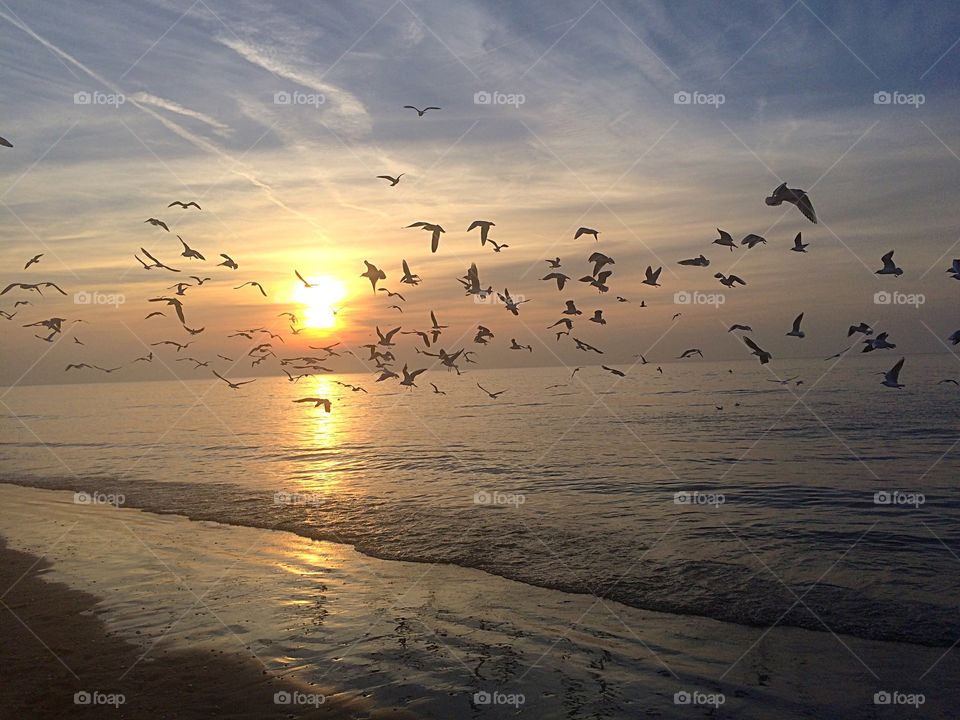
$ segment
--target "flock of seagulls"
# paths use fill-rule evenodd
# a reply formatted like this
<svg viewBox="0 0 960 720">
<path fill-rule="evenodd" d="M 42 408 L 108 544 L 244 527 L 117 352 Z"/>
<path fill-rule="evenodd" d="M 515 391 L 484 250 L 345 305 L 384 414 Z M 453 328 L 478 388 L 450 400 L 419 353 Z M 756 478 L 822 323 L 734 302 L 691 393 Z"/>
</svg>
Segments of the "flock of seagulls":
<svg viewBox="0 0 960 720">
<path fill-rule="evenodd" d="M 430 325 L 418 328 L 374 326 L 376 340 L 356 348 L 367 352 L 365 358 L 337 343 L 322 347 L 308 346 L 316 355 L 278 356 L 278 344 L 286 343 L 281 335 L 266 327 L 242 328 L 226 336 L 254 342 L 252 348 L 233 356 L 217 353 L 217 359 L 232 364 L 225 374 L 245 358 L 255 367 L 269 359 L 277 363 L 289 382 L 295 383 L 314 374 L 335 372 L 327 365 L 343 351 L 369 364 L 376 383 L 393 382 L 407 389 L 417 388 L 416 380 L 428 367 L 412 369 L 407 361 L 398 369 L 396 350 L 401 336 L 413 336 L 415 354 L 435 358 L 434 366 L 461 374 L 461 363 L 476 363 L 475 352 L 464 347 L 450 351 L 437 345 L 448 326 L 440 324 L 434 310 L 429 311 Z M 217 275 L 183 275 L 181 264 L 219 268 L 235 273 L 241 266 L 225 251 L 217 254 L 221 262 L 208 261 L 206 255 L 170 229 L 171 222 L 151 216 L 141 223 L 175 237 L 181 247 L 152 252 L 142 245 L 132 256 L 144 271 L 168 272 L 184 278 L 145 301 L 164 305 L 148 313 L 143 319 L 168 318 L 171 311 L 186 334 L 184 341 L 167 339 L 153 341 L 149 346 L 179 355 L 196 341 L 190 339 L 205 332 L 206 327 L 190 328 L 185 310 L 187 299 L 206 283 L 218 280 Z M 560 256 L 545 259 L 549 271 L 540 279 L 561 294 L 574 284 L 573 278 L 602 295 L 610 291 L 616 263 L 614 258 L 596 249 L 586 257 L 586 274 L 568 273 Z M 457 280 L 466 295 L 483 302 L 495 299 L 515 318 L 532 299 L 511 293 L 507 286 L 500 291 L 482 282 L 476 261 Z M 606 351 L 571 334 L 584 314 L 572 298 L 557 302 L 557 312 L 561 317 L 546 328 L 554 332 L 558 343 L 566 336 L 574 350 L 603 356 Z M 812 201 L 806 191 L 782 184 L 764 199 L 767 206 L 794 205 L 810 223 L 819 223 Z M 404 314 L 405 294 L 379 285 L 388 281 L 387 271 L 366 259 L 361 277 L 369 280 L 373 295 L 396 301 L 385 308 Z M 862 335 L 862 353 L 895 349 L 888 332 L 879 332 L 864 322 L 849 325 L 847 336 Z M 737 242 L 731 233 L 717 227 L 718 237 L 711 242 L 734 253 L 741 248 L 751 251 L 768 244 L 766 237 L 750 233 Z M 35 337 L 53 343 L 63 335 L 66 326 L 83 320 L 52 317 L 22 324 L 23 328 L 43 328 L 46 333 Z M 754 332 L 749 324 L 733 323 L 726 332 L 739 333 L 746 350 L 765 366 L 774 356 L 748 334 Z M 479 231 L 480 247 L 499 253 L 511 246 L 491 238 L 496 222 L 478 219 L 469 223 L 465 232 Z M 217 360 L 184 356 L 173 361 L 193 363 L 195 371 L 205 367 L 231 390 L 237 390 L 257 380 L 232 380 L 209 365 Z M 0 296 L 16 291 L 41 295 L 51 289 L 64 296 L 68 294 L 53 281 L 8 283 Z M 86 362 L 70 362 L 64 372 L 92 370 L 110 374 L 137 363 L 152 363 L 156 357 L 152 351 L 125 364 L 109 368 Z M 429 233 L 431 253 L 438 253 L 445 228 L 437 222 L 416 221 L 404 227 Z M 906 386 L 899 381 L 905 358 L 901 358 L 883 376 L 882 386 L 899 389 Z M 424 281 L 412 270 L 406 258 L 402 260 L 398 282 L 413 289 Z M 890 251 L 883 255 L 877 275 L 903 276 Z M 292 400 L 330 413 L 334 404 L 329 398 L 309 396 Z M 713 276 L 727 289 L 747 286 L 747 281 L 736 275 L 717 272 Z M 641 285 L 659 289 L 662 267 L 647 266 Z M 472 341 L 476 345 L 487 345 L 498 336 L 486 326 L 478 325 Z M 188 213 L 202 211 L 200 204 L 192 200 L 174 200 L 165 207 Z M 678 260 L 677 265 L 688 268 L 709 268 L 711 260 L 701 253 L 696 257 Z M 802 311 L 784 335 L 799 340 L 805 339 Z M 249 279 L 231 287 L 236 291 L 251 288 L 267 299 L 267 289 L 257 280 Z M 294 336 L 304 330 L 293 312 L 278 313 Z M 574 241 L 588 236 L 599 244 L 601 231 L 581 225 L 573 234 Z M 592 309 L 584 321 L 602 327 L 609 323 L 602 309 Z M 1 318 L 11 321 L 30 300 L 19 299 L 10 310 L 0 310 Z M 508 350 L 534 353 L 533 345 L 511 337 Z M 789 250 L 806 254 L 810 246 L 798 232 Z M 680 360 L 705 357 L 702 348 L 689 348 L 676 357 Z M 508 389 L 492 391 L 476 382 L 476 387 L 491 400 L 497 401 Z M 376 175 L 396 188 L 406 173 Z M 628 372 L 604 363 L 599 368 L 618 378 L 625 378 Z M 421 118 L 440 107 L 406 105 Z M 44 252 L 26 259 L 24 272 L 42 263 Z M 354 393 L 368 393 L 364 387 L 336 380 L 336 384 Z M 960 281 L 960 259 L 954 259 L 946 273 Z M 804 383 L 796 376 L 768 381 L 783 386 Z M 295 268 L 292 275 L 307 289 L 315 287 Z M 159 256 L 178 253 L 182 261 L 162 261 Z M 954 345 L 960 344 L 960 329 L 947 338 Z M 825 360 L 836 359 L 852 349 L 852 345 Z M 649 364 L 644 354 L 637 354 L 641 366 Z M 431 382 L 433 394 L 447 393 Z M 0 145 L 12 149 L 12 144 L 0 136 Z M 618 303 L 630 303 L 631 299 L 618 294 Z M 572 370 L 568 384 L 582 368 Z M 645 299 L 635 307 L 647 308 Z M 958 384 L 953 378 L 939 382 Z M 75 335 L 74 344 L 85 344 Z M 674 322 L 683 314 L 675 313 Z"/>
</svg>

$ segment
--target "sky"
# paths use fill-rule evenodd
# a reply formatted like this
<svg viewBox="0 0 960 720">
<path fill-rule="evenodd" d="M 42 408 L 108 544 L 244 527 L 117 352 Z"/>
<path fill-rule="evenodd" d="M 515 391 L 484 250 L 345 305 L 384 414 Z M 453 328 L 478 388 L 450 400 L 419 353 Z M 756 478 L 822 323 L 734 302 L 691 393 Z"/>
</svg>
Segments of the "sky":
<svg viewBox="0 0 960 720">
<path fill-rule="evenodd" d="M 958 282 L 943 272 L 960 253 L 960 210 L 953 193 L 960 172 L 960 9 L 953 3 L 707 2 L 419 2 L 272 2 L 237 0 L 0 3 L 0 134 L 15 146 L 0 151 L 0 283 L 54 281 L 68 293 L 11 291 L 0 297 L 0 309 L 17 315 L 0 323 L 0 385 L 198 376 L 174 351 L 149 346 L 158 340 L 195 341 L 182 355 L 243 357 L 252 343 L 226 335 L 262 325 L 283 336 L 279 356 L 310 354 L 307 344 L 357 346 L 376 340 L 374 326 L 427 330 L 431 308 L 447 326 L 441 347 L 478 349 L 483 366 L 576 365 L 592 360 L 548 329 L 570 298 L 584 311 L 572 334 L 605 350 L 604 361 L 629 365 L 637 352 L 663 362 L 694 346 L 711 360 L 747 357 L 729 325 L 742 322 L 775 358 L 826 356 L 848 347 L 847 326 L 861 321 L 886 331 L 906 354 L 951 351 L 946 337 L 960 328 Z M 311 278 L 331 277 L 343 288 L 334 328 L 289 331 L 281 311 L 303 316 L 294 269 Z M 205 330 L 189 337 L 173 316 L 143 320 L 170 285 L 193 273 L 213 280 L 183 297 L 188 326 Z M 476 304 L 455 281 L 475 261 L 484 284 L 530 300 L 515 318 L 499 303 Z M 781 181 L 808 191 L 821 221 L 812 225 L 793 206 L 768 207 L 763 200 Z M 589 273 L 588 255 L 597 249 L 615 259 L 609 293 L 601 295 L 576 279 Z M 361 276 L 365 259 L 386 270 L 385 287 L 405 293 L 401 314 Z M 153 349 L 165 362 L 130 366 L 109 374 L 62 370 L 68 362 L 120 366 Z M 22 325 L 55 316 L 66 318 L 63 335 L 48 344 Z M 477 218 L 496 222 L 490 236 L 509 247 L 496 254 L 465 228 Z M 752 232 L 769 241 L 751 250 L 713 245 L 719 227 L 738 240 Z M 541 278 L 556 255 L 573 281 L 562 293 Z M 404 227 L 418 220 L 441 224 L 446 230 L 437 254 L 430 253 L 429 233 Z M 144 271 L 134 257 L 142 247 L 182 273 Z M 232 376 L 279 372 L 273 363 L 227 365 Z M 898 278 L 874 275 L 889 249 L 905 273 Z M 417 288 L 398 285 L 402 258 L 424 279 Z M 478 323 L 497 334 L 487 348 L 471 343 Z M 414 336 L 405 336 L 396 354 L 415 365 Z M 646 266 L 663 267 L 658 288 L 641 285 Z M 738 274 L 748 285 L 727 290 L 713 273 Z M 799 312 L 804 312 L 805 339 L 784 337 Z M 177 234 L 209 260 L 182 259 Z M 712 262 L 707 269 L 676 265 L 703 252 Z M 806 254 L 788 252 L 798 231 L 810 245 Z M 237 271 L 215 266 L 221 251 L 240 263 Z M 573 235 L 580 225 L 600 230 L 599 241 Z M 166 207 L 172 200 L 197 201 L 202 211 Z M 595 309 L 604 309 L 605 327 L 585 321 Z M 168 222 L 170 233 L 143 222 L 152 216 Z M 375 176 L 405 173 L 396 188 Z M 419 117 L 405 105 L 442 107 Z M 511 337 L 535 351 L 509 351 Z M 40 263 L 21 269 L 38 252 Z"/>
</svg>

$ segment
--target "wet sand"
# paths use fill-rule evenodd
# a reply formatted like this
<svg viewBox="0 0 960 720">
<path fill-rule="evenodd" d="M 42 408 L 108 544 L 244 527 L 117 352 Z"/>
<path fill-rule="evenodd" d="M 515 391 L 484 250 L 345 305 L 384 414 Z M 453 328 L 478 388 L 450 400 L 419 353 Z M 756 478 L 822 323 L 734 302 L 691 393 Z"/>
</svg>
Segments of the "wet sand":
<svg viewBox="0 0 960 720">
<path fill-rule="evenodd" d="M 0 685 L 0 718 L 99 718 L 108 717 L 150 720 L 166 718 L 327 718 L 331 719 L 364 717 L 400 720 L 415 718 L 408 712 L 382 710 L 370 712 L 370 703 L 327 695 L 321 705 L 302 707 L 275 704 L 275 693 L 288 693 L 290 697 L 316 696 L 321 689 L 286 679 L 276 679 L 254 660 L 214 649 L 206 652 L 162 649 L 145 657 L 144 649 L 112 633 L 94 613 L 99 600 L 92 595 L 43 578 L 51 563 L 33 555 L 8 548 L 0 537 L 0 586 L 6 591 L 0 602 L 0 665 L 3 669 L 3 681 Z"/>
</svg>

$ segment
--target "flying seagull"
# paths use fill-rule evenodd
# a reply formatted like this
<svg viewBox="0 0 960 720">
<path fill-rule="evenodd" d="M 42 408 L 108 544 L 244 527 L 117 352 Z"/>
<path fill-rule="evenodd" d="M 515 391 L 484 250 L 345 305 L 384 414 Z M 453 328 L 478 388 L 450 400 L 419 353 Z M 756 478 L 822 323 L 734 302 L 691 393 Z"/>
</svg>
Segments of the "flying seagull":
<svg viewBox="0 0 960 720">
<path fill-rule="evenodd" d="M 402 262 L 403 276 L 399 282 L 407 284 L 417 286 L 422 279 L 418 275 L 411 273 L 409 266 L 405 258 Z"/>
<path fill-rule="evenodd" d="M 581 315 L 583 312 L 576 308 L 574 300 L 567 300 L 565 303 L 565 309 L 561 314 L 570 315 Z"/>
<path fill-rule="evenodd" d="M 732 252 L 737 246 L 731 235 L 727 232 L 717 228 L 717 231 L 720 237 L 712 242 L 716 244 L 729 247 Z"/>
<path fill-rule="evenodd" d="M 326 413 L 331 413 L 331 401 L 325 398 L 311 397 L 304 398 L 293 400 L 294 403 L 314 403 L 315 408 L 323 405 Z"/>
<path fill-rule="evenodd" d="M 606 264 L 615 264 L 614 260 L 605 254 L 598 252 L 594 252 L 589 256 L 587 261 L 594 264 L 592 274 L 597 275 Z"/>
<path fill-rule="evenodd" d="M 677 359 L 686 359 L 696 354 L 703 358 L 703 352 L 698 348 L 692 348 L 684 351 Z"/>
<path fill-rule="evenodd" d="M 198 251 L 189 247 L 187 243 L 177 234 L 178 239 L 182 244 L 184 249 L 181 255 L 187 258 L 193 258 L 201 260 L 205 260 L 205 257 Z"/>
<path fill-rule="evenodd" d="M 751 249 L 756 245 L 761 243 L 766 244 L 767 243 L 766 239 L 761 236 L 751 233 L 744 237 L 741 242 L 741 246 L 745 246 L 749 249 Z"/>
<path fill-rule="evenodd" d="M 402 173 L 395 177 L 387 175 L 382 175 L 376 177 L 379 179 L 384 179 L 390 181 L 390 187 L 396 186 L 399 182 L 404 173 Z"/>
<path fill-rule="evenodd" d="M 143 222 L 156 226 L 160 227 L 169 232 L 169 228 L 166 223 L 158 219 L 150 217 Z"/>
<path fill-rule="evenodd" d="M 546 261 L 551 269 L 558 269 L 561 265 L 561 261 L 560 257 L 554 257 L 556 258 L 544 260 Z M 960 273 L 960 268 L 956 271 Z M 956 262 L 960 263 L 960 261 Z"/>
<path fill-rule="evenodd" d="M 558 272 L 552 272 L 540 279 L 544 281 L 555 280 L 556 282 L 558 291 L 562 290 L 565 284 L 570 278 L 565 274 Z"/>
<path fill-rule="evenodd" d="M 809 243 L 802 243 L 802 233 L 798 232 L 794 240 L 794 246 L 789 250 L 796 252 L 805 253 Z"/>
<path fill-rule="evenodd" d="M 785 335 L 800 338 L 804 338 L 805 334 L 800 328 L 804 313 L 800 313 L 793 321 L 792 329 Z"/>
<path fill-rule="evenodd" d="M 761 365 L 766 364 L 772 359 L 772 354 L 764 350 L 755 343 L 751 338 L 744 336 L 743 339 L 744 343 L 751 349 L 753 355 L 757 356 Z"/>
<path fill-rule="evenodd" d="M 584 234 L 593 235 L 596 241 L 598 241 L 598 237 L 599 231 L 591 228 L 585 227 L 581 227 L 576 231 L 574 239 L 576 240 Z"/>
<path fill-rule="evenodd" d="M 891 343 L 887 341 L 888 335 L 887 331 L 879 334 L 874 338 L 869 338 L 863 341 L 865 345 L 861 352 L 864 353 L 882 349 L 892 349 L 896 348 L 896 344 Z"/>
<path fill-rule="evenodd" d="M 714 277 L 719 279 L 720 283 L 726 287 L 733 289 L 737 284 L 744 285 L 748 284 L 743 279 L 738 276 L 732 274 L 728 276 L 726 276 L 718 272 Z"/>
<path fill-rule="evenodd" d="M 255 379 L 241 382 L 232 382 L 228 380 L 215 371 L 211 372 L 217 377 L 227 383 L 228 386 L 232 389 L 239 389 L 240 386 L 254 382 L 255 382 Z"/>
<path fill-rule="evenodd" d="M 141 259 L 137 258 L 146 269 L 149 269 L 154 267 L 167 270 L 173 272 L 182 272 L 178 269 L 175 269 L 164 264 L 147 251 L 145 248 L 141 247 L 141 252 L 149 259 L 153 262 L 153 265 L 147 266 Z"/>
<path fill-rule="evenodd" d="M 884 374 L 884 379 L 881 384 L 887 387 L 894 388 L 901 388 L 905 387 L 904 385 L 899 383 L 899 375 L 904 363 L 905 358 L 901 358 L 891 369 Z"/>
<path fill-rule="evenodd" d="M 609 367 L 605 365 L 601 365 L 601 368 L 607 371 L 616 376 L 621 377 L 625 377 L 625 373 L 617 369 Z"/>
<path fill-rule="evenodd" d="M 260 283 L 255 281 L 248 281 L 239 286 L 238 286 L 233 289 L 240 289 L 246 286 L 253 286 L 257 288 L 265 298 L 267 295 L 264 289 Z"/>
<path fill-rule="evenodd" d="M 775 189 L 769 197 L 765 198 L 765 203 L 769 206 L 779 206 L 785 201 L 795 205 L 805 217 L 815 224 L 818 222 L 816 214 L 812 204 L 805 190 L 787 188 L 787 183 L 783 183 Z"/>
<path fill-rule="evenodd" d="M 34 256 L 28 260 L 24 267 L 24 270 L 28 269 L 32 264 L 38 263 L 41 257 L 43 257 L 44 253 L 41 253 Z"/>
<path fill-rule="evenodd" d="M 580 278 L 579 281 L 587 283 L 597 288 L 599 293 L 604 293 L 608 291 L 609 287 L 606 283 L 607 279 L 612 275 L 612 271 L 602 271 L 596 276 L 585 276 Z"/>
<path fill-rule="evenodd" d="M 493 248 L 493 251 L 499 253 L 502 249 L 510 247 L 507 243 L 499 244 L 492 239 L 488 239 Z"/>
<path fill-rule="evenodd" d="M 426 367 L 418 370 L 410 371 L 409 372 L 406 363 L 402 369 L 403 378 L 400 382 L 400 385 L 408 387 L 416 387 L 414 380 L 420 374 L 426 371 Z"/>
<path fill-rule="evenodd" d="M 850 325 L 848 329 L 848 337 L 852 336 L 855 333 L 860 333 L 866 336 L 873 335 L 873 329 L 865 323 L 861 322 L 857 325 Z"/>
<path fill-rule="evenodd" d="M 488 239 L 490 227 L 495 226 L 495 223 L 491 221 L 479 220 L 474 220 L 467 229 L 467 233 L 477 228 L 480 228 L 480 232 L 481 246 L 485 245 Z"/>
<path fill-rule="evenodd" d="M 495 400 L 507 390 L 495 391 L 497 392 L 492 392 L 484 388 L 478 383 L 476 383 L 478 388 L 488 395 L 490 398 Z"/>
<path fill-rule="evenodd" d="M 422 221 L 419 221 L 405 227 L 408 228 L 420 228 L 431 233 L 431 252 L 436 253 L 439 246 L 440 235 L 446 231 L 438 224 L 435 224 Z"/>
<path fill-rule="evenodd" d="M 507 310 L 517 317 L 519 313 L 519 305 L 530 301 L 530 299 L 516 300 L 510 295 L 509 291 L 506 287 L 503 294 L 497 293 L 498 298 L 504 303 Z"/>
<path fill-rule="evenodd" d="M 603 351 L 578 339 L 574 337 L 572 338 L 575 343 L 577 350 L 581 350 L 585 352 L 592 351 L 598 354 L 603 354 Z"/>
<path fill-rule="evenodd" d="M 231 257 L 224 253 L 220 253 L 220 257 L 224 258 L 224 262 L 218 264 L 218 266 L 224 266 L 229 268 L 233 270 L 237 270 L 239 266 Z"/>
<path fill-rule="evenodd" d="M 750 326 L 741 324 L 733 324 L 728 330 L 728 332 L 731 332 L 739 330 L 748 332 L 752 332 L 752 328 Z"/>
<path fill-rule="evenodd" d="M 652 266 L 647 266 L 645 273 L 645 278 L 641 283 L 656 287 L 660 287 L 660 284 L 657 282 L 662 271 L 662 267 L 660 267 L 655 271 L 653 271 Z"/>
<path fill-rule="evenodd" d="M 376 285 L 379 280 L 385 280 L 387 276 L 384 271 L 378 268 L 366 260 L 363 261 L 367 269 L 365 272 L 361 274 L 361 277 L 366 277 L 370 280 L 374 294 L 377 289 Z"/>
<path fill-rule="evenodd" d="M 879 270 L 875 272 L 875 274 L 886 275 L 892 275 L 899 276 L 903 274 L 903 270 L 894 263 L 893 256 L 895 251 L 892 250 L 882 256 L 883 267 Z"/>
<path fill-rule="evenodd" d="M 426 112 L 430 110 L 441 110 L 442 108 L 434 106 L 430 106 L 426 107 L 421 110 L 411 105 L 405 105 L 403 109 L 413 109 L 418 113 L 418 117 L 423 117 Z"/>
<path fill-rule="evenodd" d="M 702 253 L 699 257 L 690 259 L 685 259 L 677 262 L 679 265 L 705 267 L 709 266 L 710 262 Z"/>
<path fill-rule="evenodd" d="M 608 323 L 603 317 L 603 309 L 597 309 L 594 313 L 593 317 L 589 318 L 590 321 L 599 324 L 604 325 Z"/>
<path fill-rule="evenodd" d="M 166 207 L 170 208 L 175 206 L 179 206 L 183 209 L 187 209 L 190 207 L 196 207 L 199 211 L 201 208 L 195 201 L 191 201 L 187 203 L 180 201 L 173 201 Z"/>
</svg>

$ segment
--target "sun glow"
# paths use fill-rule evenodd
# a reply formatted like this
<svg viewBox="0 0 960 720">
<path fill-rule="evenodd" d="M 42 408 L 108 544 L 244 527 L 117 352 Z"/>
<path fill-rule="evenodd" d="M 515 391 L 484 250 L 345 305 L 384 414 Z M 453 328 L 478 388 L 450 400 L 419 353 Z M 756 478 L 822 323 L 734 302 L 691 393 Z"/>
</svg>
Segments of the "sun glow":
<svg viewBox="0 0 960 720">
<path fill-rule="evenodd" d="M 303 306 L 301 312 L 301 325 L 306 328 L 319 329 L 332 328 L 336 326 L 336 314 L 339 307 L 338 303 L 346 297 L 347 293 L 345 286 L 337 279 L 330 276 L 312 276 L 305 278 L 313 287 L 305 287 L 302 283 L 298 283 L 293 292 L 293 300 Z"/>
</svg>

